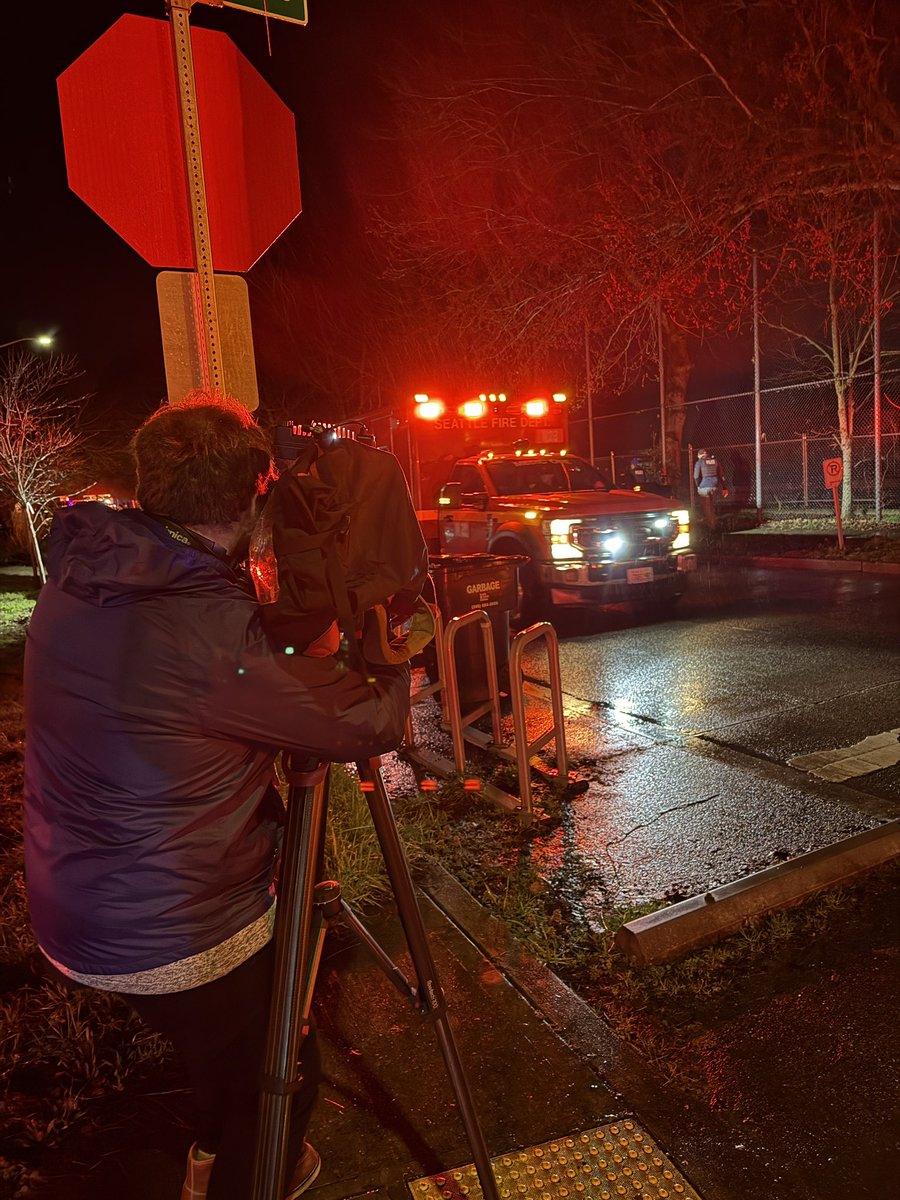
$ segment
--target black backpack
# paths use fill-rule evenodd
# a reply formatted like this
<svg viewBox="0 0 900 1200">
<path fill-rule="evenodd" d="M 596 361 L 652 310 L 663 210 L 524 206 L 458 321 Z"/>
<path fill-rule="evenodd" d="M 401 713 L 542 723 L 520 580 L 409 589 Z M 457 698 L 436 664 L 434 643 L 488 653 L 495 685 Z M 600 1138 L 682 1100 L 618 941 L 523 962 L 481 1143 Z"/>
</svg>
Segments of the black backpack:
<svg viewBox="0 0 900 1200">
<path fill-rule="evenodd" d="M 337 622 L 343 651 L 354 658 L 360 649 L 368 662 L 400 662 L 419 652 L 434 634 L 433 612 L 420 597 L 428 577 L 428 553 L 400 465 L 393 455 L 354 439 L 331 436 L 304 438 L 293 464 L 282 471 L 269 496 L 250 562 L 267 634 L 280 649 L 290 644 L 300 654 Z"/>
</svg>

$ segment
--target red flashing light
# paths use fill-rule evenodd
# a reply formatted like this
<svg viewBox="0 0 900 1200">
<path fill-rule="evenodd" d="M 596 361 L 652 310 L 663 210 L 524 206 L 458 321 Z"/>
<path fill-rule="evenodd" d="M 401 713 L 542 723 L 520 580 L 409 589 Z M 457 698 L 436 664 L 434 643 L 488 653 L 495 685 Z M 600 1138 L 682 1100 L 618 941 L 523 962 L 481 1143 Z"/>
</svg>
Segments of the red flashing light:
<svg viewBox="0 0 900 1200">
<path fill-rule="evenodd" d="M 523 411 L 526 416 L 533 418 L 539 418 L 547 415 L 549 408 L 547 400 L 543 398 L 534 398 L 523 403 Z"/>
<path fill-rule="evenodd" d="M 444 413 L 445 407 L 442 400 L 426 398 L 416 403 L 415 414 L 418 418 L 428 421 L 433 421 L 439 419 Z"/>
<path fill-rule="evenodd" d="M 458 409 L 459 415 L 471 420 L 480 420 L 487 414 L 487 402 L 482 398 L 466 400 Z"/>
</svg>

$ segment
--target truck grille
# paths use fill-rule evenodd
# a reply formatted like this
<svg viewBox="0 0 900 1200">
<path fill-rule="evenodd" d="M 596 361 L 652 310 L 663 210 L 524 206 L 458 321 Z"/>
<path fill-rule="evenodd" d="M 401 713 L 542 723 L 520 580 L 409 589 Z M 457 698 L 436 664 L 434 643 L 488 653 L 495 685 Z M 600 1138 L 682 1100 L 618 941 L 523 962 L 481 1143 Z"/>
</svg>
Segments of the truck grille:
<svg viewBox="0 0 900 1200">
<path fill-rule="evenodd" d="M 595 559 L 626 561 L 632 562 L 642 559 L 653 559 L 667 556 L 678 531 L 678 524 L 662 513 L 624 515 L 614 519 L 600 518 L 596 521 L 585 521 L 573 527 L 570 536 L 572 541 L 588 556 Z M 621 537 L 626 544 L 620 549 L 611 553 L 604 545 L 611 537 Z M 654 523 L 662 518 L 666 520 L 665 528 L 657 528 Z"/>
</svg>

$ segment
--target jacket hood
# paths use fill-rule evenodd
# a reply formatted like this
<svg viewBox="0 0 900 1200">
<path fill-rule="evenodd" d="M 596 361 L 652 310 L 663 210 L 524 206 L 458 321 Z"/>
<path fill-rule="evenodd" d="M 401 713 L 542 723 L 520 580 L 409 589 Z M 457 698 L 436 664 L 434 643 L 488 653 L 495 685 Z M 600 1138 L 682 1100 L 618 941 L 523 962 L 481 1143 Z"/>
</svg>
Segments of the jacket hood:
<svg viewBox="0 0 900 1200">
<path fill-rule="evenodd" d="M 234 586 L 234 577 L 227 564 L 210 553 L 175 541 L 163 526 L 138 510 L 115 511 L 100 503 L 84 502 L 56 513 L 51 530 L 47 559 L 48 577 L 62 591 L 95 606 L 130 604 L 163 590 L 201 594 L 221 591 L 223 585 Z"/>
</svg>

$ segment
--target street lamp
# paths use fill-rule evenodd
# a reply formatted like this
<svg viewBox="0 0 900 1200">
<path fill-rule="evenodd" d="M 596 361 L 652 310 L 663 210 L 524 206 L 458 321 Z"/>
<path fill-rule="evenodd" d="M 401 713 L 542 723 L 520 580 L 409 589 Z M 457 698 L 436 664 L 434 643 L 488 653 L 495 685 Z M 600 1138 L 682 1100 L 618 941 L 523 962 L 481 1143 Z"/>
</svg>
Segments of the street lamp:
<svg viewBox="0 0 900 1200">
<path fill-rule="evenodd" d="M 31 342 L 41 347 L 48 347 L 52 345 L 54 341 L 54 336 L 49 334 L 42 334 L 31 337 L 25 337 L 14 339 L 0 345 L 0 350 L 7 348 L 14 345 L 26 342 Z"/>
</svg>

